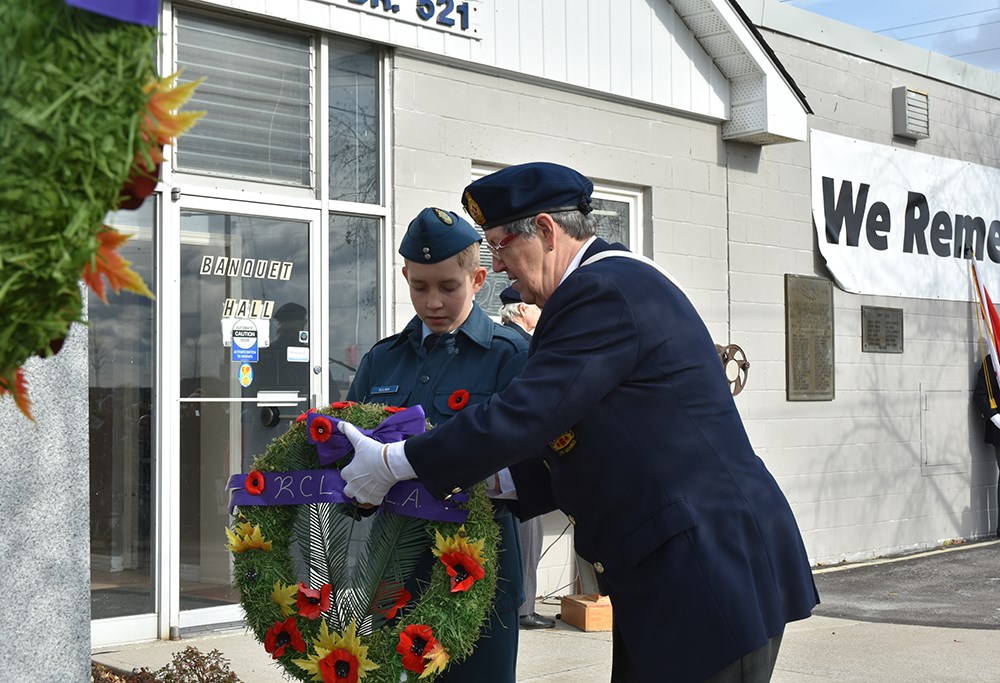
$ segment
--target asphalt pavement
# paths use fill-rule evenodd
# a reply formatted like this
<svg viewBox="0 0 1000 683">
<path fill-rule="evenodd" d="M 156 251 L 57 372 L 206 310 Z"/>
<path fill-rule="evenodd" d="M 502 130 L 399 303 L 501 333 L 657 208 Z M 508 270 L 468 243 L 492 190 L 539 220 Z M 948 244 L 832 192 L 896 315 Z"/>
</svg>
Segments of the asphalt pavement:
<svg viewBox="0 0 1000 683">
<path fill-rule="evenodd" d="M 822 602 L 811 618 L 787 625 L 772 683 L 997 683 L 1000 673 L 1000 540 L 954 546 L 916 555 L 816 569 L 815 576 Z M 519 682 L 546 683 L 602 683 L 611 677 L 611 632 L 583 632 L 558 620 L 556 629 L 521 631 L 517 669 Z M 103 648 L 93 653 L 93 660 L 126 672 L 144 666 L 154 671 L 170 661 L 172 654 L 191 644 L 205 652 L 219 648 L 243 683 L 273 683 L 286 680 L 254 638 L 241 629 L 188 636 L 179 641 L 160 641 Z M 559 613 L 558 598 L 537 603 L 537 612 L 553 617 Z"/>
</svg>

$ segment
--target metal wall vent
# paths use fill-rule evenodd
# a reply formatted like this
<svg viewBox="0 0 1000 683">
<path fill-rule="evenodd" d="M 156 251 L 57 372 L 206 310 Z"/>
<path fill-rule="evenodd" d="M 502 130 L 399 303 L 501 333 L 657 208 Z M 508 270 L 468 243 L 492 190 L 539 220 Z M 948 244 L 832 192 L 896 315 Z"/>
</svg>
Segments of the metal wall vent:
<svg viewBox="0 0 1000 683">
<path fill-rule="evenodd" d="M 903 86 L 899 86 L 892 89 L 892 101 L 893 135 L 914 140 L 925 139 L 929 137 L 929 99 L 927 93 L 916 90 Z"/>
</svg>

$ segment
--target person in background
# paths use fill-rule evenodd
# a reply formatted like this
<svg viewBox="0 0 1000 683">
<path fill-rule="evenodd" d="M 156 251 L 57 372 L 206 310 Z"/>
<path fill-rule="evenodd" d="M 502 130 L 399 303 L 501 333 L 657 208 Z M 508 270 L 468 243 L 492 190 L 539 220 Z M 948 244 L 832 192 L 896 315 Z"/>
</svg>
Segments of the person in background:
<svg viewBox="0 0 1000 683">
<path fill-rule="evenodd" d="M 1000 390 L 998 386 L 991 357 L 987 356 L 980 365 L 978 372 L 976 385 L 973 396 L 975 406 L 984 420 L 984 441 L 992 445 L 1000 472 L 1000 406 Z M 998 518 L 995 536 L 1000 539 L 1000 476 L 998 476 L 997 493 L 997 502 Z M 987 382 L 987 372 L 990 378 Z"/>
<path fill-rule="evenodd" d="M 537 596 L 537 569 L 540 559 L 543 536 L 542 517 L 538 516 L 520 523 L 519 527 L 523 560 L 524 592 L 525 599 L 519 610 L 519 623 L 521 628 L 530 629 L 555 628 L 555 620 L 538 614 L 535 610 L 535 600 Z M 501 305 L 499 312 L 501 323 L 520 333 L 530 345 L 531 334 L 537 323 L 541 311 L 536 305 L 522 303 L 520 295 L 514 287 L 507 287 L 500 294 Z"/>
<path fill-rule="evenodd" d="M 379 341 L 362 359 L 347 395 L 348 400 L 400 406 L 421 405 L 430 423 L 438 427 L 506 386 L 521 370 L 527 358 L 527 344 L 519 334 L 492 321 L 473 299 L 486 280 L 486 271 L 479 263 L 480 234 L 456 213 L 427 207 L 410 223 L 398 249 L 405 262 L 402 270 L 416 314 L 400 333 Z M 517 610 L 523 601 L 521 559 L 517 524 L 503 502 L 494 502 L 499 530 L 497 588 L 494 606 L 470 657 L 452 666 L 436 680 L 451 683 L 514 683 L 518 644 Z M 417 577 L 429 577 L 431 558 L 417 568 Z M 467 391 L 469 400 L 456 407 L 452 395 Z"/>
<path fill-rule="evenodd" d="M 524 301 L 542 307 L 525 368 L 505 389 L 438 428 L 394 444 L 382 445 L 345 422 L 338 426 L 355 445 L 355 459 L 342 470 L 346 493 L 362 503 L 379 504 L 395 481 L 416 478 L 436 497 L 447 497 L 504 468 L 511 468 L 522 520 L 559 508 L 570 518 L 577 552 L 592 564 L 613 607 L 613 682 L 769 682 L 786 623 L 808 617 L 819 600 L 802 538 L 788 501 L 749 441 L 707 327 L 681 287 L 654 262 L 597 238 L 591 203 L 592 182 L 571 168 L 549 163 L 515 165 L 478 179 L 464 189 L 462 204 L 485 234 L 496 272 L 505 272 Z"/>
</svg>

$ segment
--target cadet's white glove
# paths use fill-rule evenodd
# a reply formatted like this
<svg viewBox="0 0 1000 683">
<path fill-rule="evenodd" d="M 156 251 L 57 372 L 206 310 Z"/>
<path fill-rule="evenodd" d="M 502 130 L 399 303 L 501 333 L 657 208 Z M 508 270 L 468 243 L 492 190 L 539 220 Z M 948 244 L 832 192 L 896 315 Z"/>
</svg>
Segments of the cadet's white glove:
<svg viewBox="0 0 1000 683">
<path fill-rule="evenodd" d="M 345 483 L 344 494 L 362 504 L 380 505 L 391 487 L 399 480 L 408 477 L 395 475 L 388 464 L 386 451 L 392 448 L 394 456 L 401 457 L 404 445 L 402 441 L 389 444 L 383 444 L 363 434 L 353 425 L 341 420 L 339 428 L 351 442 L 355 450 L 354 456 L 350 463 L 340 471 Z"/>
<path fill-rule="evenodd" d="M 1000 413 L 996 414 L 995 414 L 990 417 L 991 422 L 998 428 L 1000 428 Z"/>
</svg>

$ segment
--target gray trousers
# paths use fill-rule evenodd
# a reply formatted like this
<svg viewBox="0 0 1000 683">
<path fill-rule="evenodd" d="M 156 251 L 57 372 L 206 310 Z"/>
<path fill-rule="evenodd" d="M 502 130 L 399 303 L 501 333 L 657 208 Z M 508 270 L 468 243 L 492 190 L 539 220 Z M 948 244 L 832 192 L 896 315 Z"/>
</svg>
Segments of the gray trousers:
<svg viewBox="0 0 1000 683">
<path fill-rule="evenodd" d="M 535 601 L 537 594 L 537 568 L 540 558 L 543 535 L 542 517 L 536 517 L 520 524 L 520 535 L 522 556 L 524 601 L 519 610 L 519 616 L 526 616 L 532 614 L 535 610 Z"/>
</svg>

